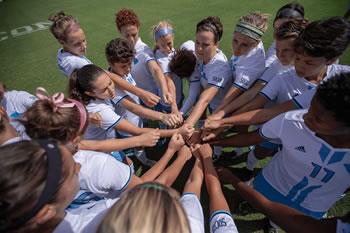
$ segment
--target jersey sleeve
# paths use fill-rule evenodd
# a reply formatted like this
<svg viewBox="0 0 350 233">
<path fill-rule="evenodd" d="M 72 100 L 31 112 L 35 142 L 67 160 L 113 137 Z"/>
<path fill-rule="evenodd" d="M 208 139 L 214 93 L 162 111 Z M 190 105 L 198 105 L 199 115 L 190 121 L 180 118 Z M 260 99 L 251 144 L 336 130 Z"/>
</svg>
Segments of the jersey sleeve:
<svg viewBox="0 0 350 233">
<path fill-rule="evenodd" d="M 101 117 L 101 128 L 105 130 L 108 130 L 114 127 L 119 123 L 122 118 L 115 112 L 114 112 L 112 108 L 106 108 L 102 110 L 99 113 Z"/>
<path fill-rule="evenodd" d="M 111 102 L 114 104 L 112 105 L 116 105 L 120 104 L 121 101 L 129 95 L 123 90 L 115 88 L 117 89 L 115 89 L 116 93 L 116 97 L 111 100 Z"/>
<path fill-rule="evenodd" d="M 85 151 L 81 153 L 74 157 L 77 162 L 81 163 L 81 171 L 79 175 L 79 179 L 82 187 L 92 192 L 97 195 L 101 196 L 110 197 L 116 197 L 121 191 L 125 190 L 131 179 L 132 174 L 129 166 L 117 160 L 110 155 L 104 153 L 98 152 L 89 151 Z M 81 158 L 83 156 L 86 158 Z"/>
<path fill-rule="evenodd" d="M 37 102 L 37 97 L 29 93 L 24 91 L 21 91 L 19 92 L 20 98 L 19 98 L 22 102 L 23 108 L 26 109 L 30 108 L 34 103 L 36 100 Z"/>
<path fill-rule="evenodd" d="M 143 58 L 145 62 L 146 63 L 150 61 L 155 60 L 155 57 L 153 52 L 149 47 L 145 47 L 142 54 Z"/>
<path fill-rule="evenodd" d="M 262 74 L 265 69 L 265 61 L 264 52 L 262 51 L 258 51 L 256 55 L 250 58 L 249 60 L 250 61 L 243 64 L 238 64 L 233 67 L 235 80 L 234 79 L 233 85 L 245 91 L 245 90 L 249 89 L 258 78 Z"/>
<path fill-rule="evenodd" d="M 277 76 L 278 73 L 277 72 L 278 60 L 276 60 L 276 61 L 272 63 L 269 67 L 266 67 L 264 71 L 260 77 L 259 76 L 258 80 L 261 80 L 267 83 L 272 80 L 275 76 Z"/>
<path fill-rule="evenodd" d="M 281 85 L 281 79 L 279 76 L 275 76 L 270 82 L 265 85 L 263 89 L 258 93 L 266 98 L 266 99 L 270 101 L 275 101 L 273 100 L 277 99 L 279 91 L 281 90 L 280 83 Z"/>
<path fill-rule="evenodd" d="M 231 74 L 230 70 L 229 65 L 227 62 L 223 61 L 218 61 L 220 62 L 213 64 L 216 65 L 212 67 L 209 74 L 209 71 L 207 74 L 208 84 L 221 88 L 224 88 L 228 81 L 230 80 Z"/>
<path fill-rule="evenodd" d="M 69 78 L 72 73 L 75 69 L 79 69 L 86 65 L 90 64 L 92 63 L 87 60 L 83 59 L 77 56 L 71 56 L 64 59 L 58 64 L 60 69 L 65 75 L 65 76 Z"/>
<path fill-rule="evenodd" d="M 185 102 L 181 108 L 180 111 L 181 112 L 184 114 L 186 114 L 191 108 L 197 100 L 200 94 L 201 90 L 201 86 L 199 77 L 194 74 L 193 73 L 189 81 L 189 95 L 185 101 Z"/>
<path fill-rule="evenodd" d="M 259 132 L 262 137 L 269 141 L 280 144 L 280 139 L 282 135 L 282 131 L 285 117 L 285 113 L 284 113 L 282 114 L 281 114 L 267 122 L 261 127 Z"/>
<path fill-rule="evenodd" d="M 170 60 L 169 61 L 168 57 L 162 57 L 164 58 L 157 59 L 157 61 L 161 69 L 164 74 L 169 73 L 171 72 L 169 68 L 169 64 Z"/>
<path fill-rule="evenodd" d="M 306 109 L 310 107 L 311 101 L 316 92 L 316 88 L 311 89 L 303 93 L 292 98 L 292 100 L 296 106 L 300 109 Z"/>
<path fill-rule="evenodd" d="M 204 219 L 202 207 L 198 198 L 194 193 L 184 193 L 181 198 L 180 201 L 185 211 L 188 218 L 191 230 L 191 232 L 200 233 L 204 233 Z"/>
<path fill-rule="evenodd" d="M 209 220 L 210 228 L 210 233 L 238 233 L 238 231 L 233 219 L 231 213 L 228 212 L 223 210 L 218 210 L 211 214 L 210 221 Z"/>
</svg>

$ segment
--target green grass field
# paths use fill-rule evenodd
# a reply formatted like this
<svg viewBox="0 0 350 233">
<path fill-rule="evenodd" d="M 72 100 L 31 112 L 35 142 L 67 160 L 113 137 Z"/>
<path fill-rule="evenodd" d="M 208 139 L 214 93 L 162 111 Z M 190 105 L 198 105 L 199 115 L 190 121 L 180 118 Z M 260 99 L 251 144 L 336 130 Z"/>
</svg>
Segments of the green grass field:
<svg viewBox="0 0 350 233">
<path fill-rule="evenodd" d="M 58 70 L 56 62 L 56 55 L 59 45 L 47 28 L 47 19 L 50 14 L 62 10 L 77 17 L 85 32 L 88 43 L 88 58 L 96 64 L 102 67 L 106 67 L 106 62 L 104 56 L 104 48 L 106 43 L 112 39 L 119 36 L 114 23 L 114 13 L 119 9 L 125 7 L 134 9 L 140 17 L 141 23 L 141 38 L 152 47 L 153 43 L 150 33 L 151 26 L 163 19 L 170 19 L 175 28 L 175 43 L 176 47 L 188 39 L 194 39 L 195 26 L 198 21 L 209 15 L 215 15 L 220 17 L 224 25 L 224 34 L 220 46 L 227 56 L 231 57 L 231 38 L 234 26 L 240 16 L 255 10 L 270 14 L 272 20 L 277 9 L 288 2 L 279 0 L 255 0 L 249 1 L 227 0 L 206 1 L 194 0 L 189 1 L 183 0 L 172 1 L 164 0 L 149 0 L 145 1 L 125 0 L 114 1 L 110 0 L 93 1 L 89 0 L 52 0 L 48 1 L 40 0 L 33 1 L 17 0 L 6 0 L 0 3 L 0 78 L 10 89 L 25 90 L 33 92 L 37 86 L 43 86 L 51 92 L 66 90 L 67 80 Z M 347 6 L 347 0 L 301 0 L 300 3 L 304 5 L 307 19 L 314 20 L 344 14 Z M 261 232 L 261 220 L 263 216 L 259 214 L 252 214 L 244 215 L 236 214 L 235 220 L 240 232 Z M 330 215 L 340 215 L 349 210 L 350 202 L 349 197 L 345 197 L 331 210 Z M 272 38 L 271 22 L 270 26 L 263 38 L 266 50 L 270 45 Z M 350 55 L 349 50 L 340 59 L 341 64 L 350 64 Z M 229 203 L 233 200 L 230 187 L 225 187 Z M 204 210 L 208 212 L 207 200 L 205 196 L 202 201 L 204 205 Z M 179 189 L 186 174 L 174 185 Z M 235 212 L 235 205 L 231 204 L 232 212 Z M 237 164 L 236 169 L 244 165 Z M 190 170 L 189 164 L 186 170 Z"/>
</svg>

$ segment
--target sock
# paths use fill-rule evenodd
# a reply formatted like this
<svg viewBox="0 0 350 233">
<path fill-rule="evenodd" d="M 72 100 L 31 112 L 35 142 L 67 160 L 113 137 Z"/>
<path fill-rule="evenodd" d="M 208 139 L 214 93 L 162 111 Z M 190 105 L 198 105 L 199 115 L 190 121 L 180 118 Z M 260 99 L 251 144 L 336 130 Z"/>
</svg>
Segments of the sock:
<svg viewBox="0 0 350 233">
<path fill-rule="evenodd" d="M 255 156 L 254 150 L 252 150 L 248 153 L 247 164 L 247 169 L 253 171 L 255 167 L 257 164 L 258 160 Z"/>
</svg>

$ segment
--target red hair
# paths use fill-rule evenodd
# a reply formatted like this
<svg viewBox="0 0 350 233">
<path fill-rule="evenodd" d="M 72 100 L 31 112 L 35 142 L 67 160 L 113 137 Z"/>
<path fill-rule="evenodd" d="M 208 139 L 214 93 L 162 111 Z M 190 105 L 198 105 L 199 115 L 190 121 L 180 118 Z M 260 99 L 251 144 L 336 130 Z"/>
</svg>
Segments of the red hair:
<svg viewBox="0 0 350 233">
<path fill-rule="evenodd" d="M 124 8 L 120 10 L 116 13 L 116 15 L 115 22 L 118 29 L 120 31 L 123 26 L 130 25 L 135 25 L 138 29 L 140 26 L 140 22 L 137 15 L 136 14 L 133 10 Z"/>
</svg>

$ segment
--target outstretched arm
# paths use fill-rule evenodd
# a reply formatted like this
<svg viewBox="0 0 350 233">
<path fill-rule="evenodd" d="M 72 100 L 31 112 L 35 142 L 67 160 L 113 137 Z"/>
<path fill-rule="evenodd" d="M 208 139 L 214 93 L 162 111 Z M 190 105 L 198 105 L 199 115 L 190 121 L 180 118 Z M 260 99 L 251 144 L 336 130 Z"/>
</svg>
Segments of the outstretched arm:
<svg viewBox="0 0 350 233">
<path fill-rule="evenodd" d="M 190 175 L 185 185 L 183 192 L 186 193 L 195 193 L 198 198 L 199 199 L 200 199 L 201 189 L 203 181 L 203 176 L 204 178 L 203 172 L 203 168 L 200 159 L 196 158 L 196 161 L 193 167 Z"/>
</svg>

